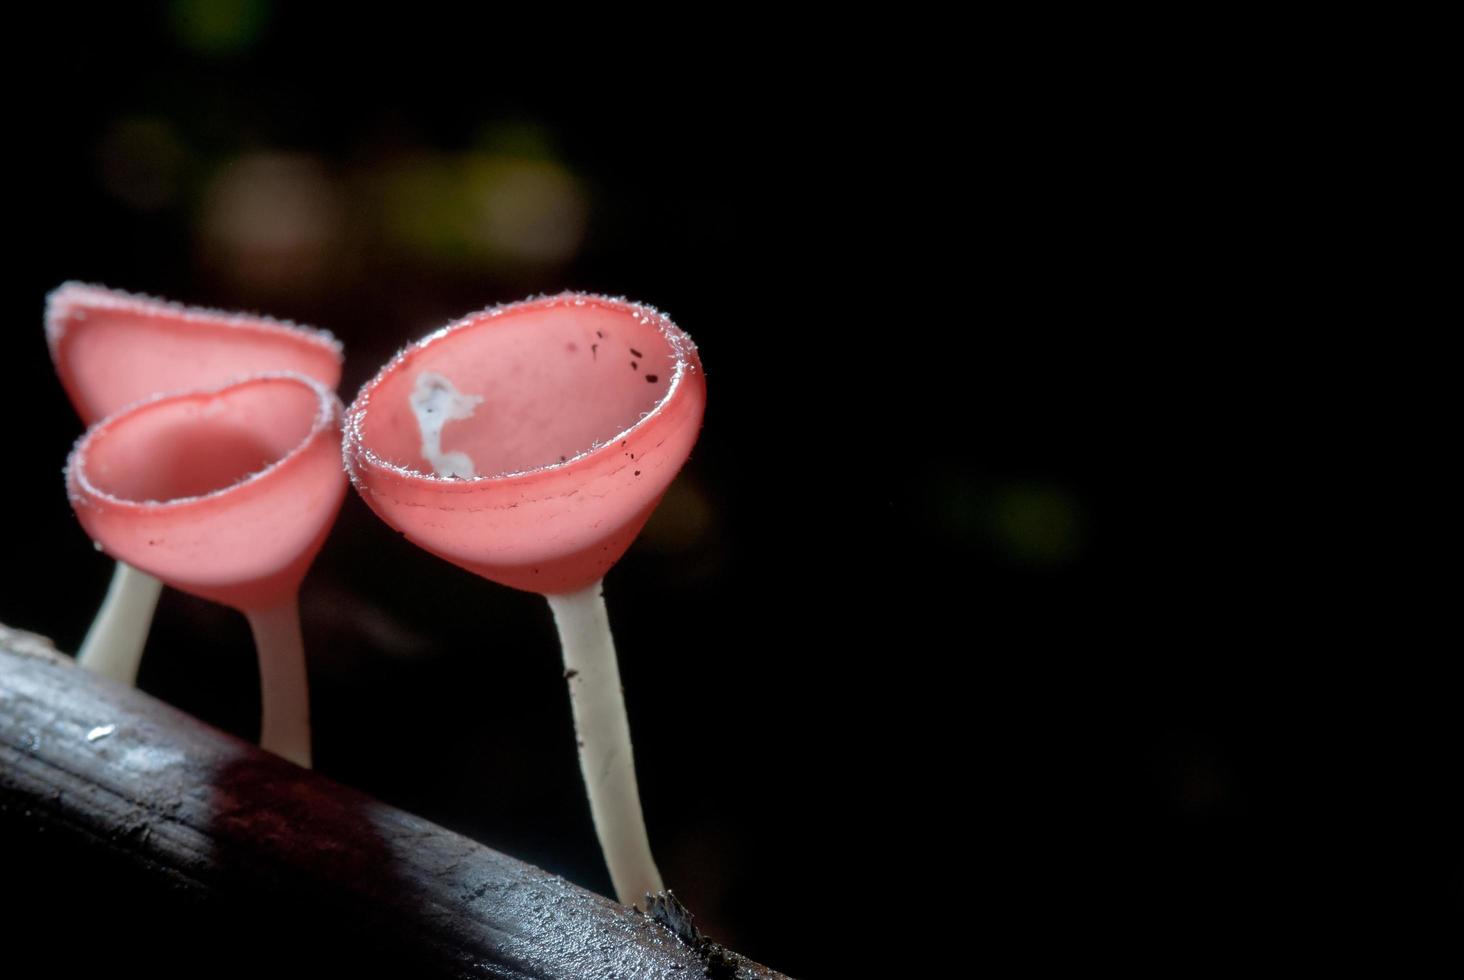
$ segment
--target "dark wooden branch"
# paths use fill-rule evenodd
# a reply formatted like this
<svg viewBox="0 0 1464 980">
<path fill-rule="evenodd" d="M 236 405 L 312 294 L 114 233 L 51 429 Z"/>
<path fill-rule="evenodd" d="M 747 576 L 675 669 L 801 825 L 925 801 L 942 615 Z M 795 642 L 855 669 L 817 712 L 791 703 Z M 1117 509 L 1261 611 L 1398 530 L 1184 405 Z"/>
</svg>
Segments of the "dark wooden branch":
<svg viewBox="0 0 1464 980">
<path fill-rule="evenodd" d="M 771 979 L 781 975 L 719 950 L 694 950 L 667 929 L 630 909 L 247 745 L 137 691 L 115 685 L 0 630 L 0 885 L 5 943 L 0 975 L 24 949 L 40 955 L 53 976 L 138 967 L 147 976 L 234 976 L 582 978 L 696 978 L 706 974 Z"/>
</svg>

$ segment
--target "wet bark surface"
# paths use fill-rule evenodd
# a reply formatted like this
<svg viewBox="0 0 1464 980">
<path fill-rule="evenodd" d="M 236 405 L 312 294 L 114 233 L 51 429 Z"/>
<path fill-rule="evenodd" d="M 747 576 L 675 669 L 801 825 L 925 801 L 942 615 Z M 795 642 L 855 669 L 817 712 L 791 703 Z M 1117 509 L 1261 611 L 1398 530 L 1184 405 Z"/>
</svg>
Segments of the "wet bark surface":
<svg viewBox="0 0 1464 980">
<path fill-rule="evenodd" d="M 537 978 L 691 978 L 709 975 L 767 979 L 782 976 L 719 948 L 711 951 L 647 916 L 256 749 L 139 692 L 86 673 L 37 644 L 0 634 L 0 905 L 7 964 L 28 963 L 62 977 L 137 968 L 152 976 L 371 976 Z"/>
</svg>

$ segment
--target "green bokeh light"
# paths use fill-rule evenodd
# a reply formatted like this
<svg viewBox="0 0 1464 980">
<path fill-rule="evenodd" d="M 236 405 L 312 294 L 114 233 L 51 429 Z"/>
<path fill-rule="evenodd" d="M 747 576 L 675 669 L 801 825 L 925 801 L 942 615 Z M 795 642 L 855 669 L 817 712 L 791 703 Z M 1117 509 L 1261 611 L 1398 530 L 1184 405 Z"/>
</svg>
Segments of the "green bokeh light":
<svg viewBox="0 0 1464 980">
<path fill-rule="evenodd" d="M 251 48 L 260 37 L 271 18 L 273 4 L 268 0 L 173 0 L 170 6 L 170 21 L 173 32 L 183 46 L 196 53 L 207 56 L 224 56 L 238 54 Z"/>
</svg>

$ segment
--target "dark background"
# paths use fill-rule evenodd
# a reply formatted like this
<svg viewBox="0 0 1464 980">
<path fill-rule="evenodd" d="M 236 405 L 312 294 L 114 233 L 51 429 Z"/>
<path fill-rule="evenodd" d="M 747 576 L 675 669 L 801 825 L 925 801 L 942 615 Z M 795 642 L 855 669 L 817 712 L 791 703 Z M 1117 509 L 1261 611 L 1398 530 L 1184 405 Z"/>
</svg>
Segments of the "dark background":
<svg viewBox="0 0 1464 980">
<path fill-rule="evenodd" d="M 362 23 L 255 0 L 216 4 L 196 0 L 38 28 L 12 86 L 12 254 L 3 302 L 13 516 L 0 620 L 75 648 L 112 571 L 70 515 L 59 471 L 80 427 L 50 369 L 40 324 L 45 292 L 68 278 L 326 326 L 346 343 L 345 400 L 400 346 L 472 309 L 566 287 L 626 295 L 664 309 L 698 341 L 710 401 L 701 443 L 650 526 L 607 580 L 651 838 L 665 877 L 714 937 L 791 975 L 833 977 L 913 949 L 1146 961 L 1191 966 L 1325 917 L 1357 883 L 1415 874 L 1389 907 L 1427 928 L 1459 911 L 1458 847 L 1358 846 L 1346 827 L 1414 773 L 1434 789 L 1408 820 L 1424 837 L 1459 824 L 1458 780 L 1434 778 L 1436 756 L 1409 756 L 1407 775 L 1381 761 L 1367 735 L 1408 712 L 1365 702 L 1333 724 L 1311 716 L 1343 654 L 1318 630 L 1312 569 L 1320 503 L 1306 474 L 1316 419 L 1292 383 L 1296 300 L 1282 288 L 1326 220 L 1303 144 L 1306 114 L 1238 85 L 1245 72 L 1185 73 L 1183 51 L 1141 65 L 1072 45 L 1073 60 L 987 37 L 967 51 L 902 46 L 898 62 L 818 38 L 731 27 L 730 56 L 707 62 L 696 45 L 515 43 L 507 26 L 458 15 Z M 552 623 L 543 600 L 480 581 L 408 545 L 351 496 L 303 591 L 319 771 L 601 892 L 609 890 L 584 801 Z M 253 738 L 258 710 L 252 645 L 237 613 L 165 592 L 139 686 L 233 733 Z"/>
</svg>

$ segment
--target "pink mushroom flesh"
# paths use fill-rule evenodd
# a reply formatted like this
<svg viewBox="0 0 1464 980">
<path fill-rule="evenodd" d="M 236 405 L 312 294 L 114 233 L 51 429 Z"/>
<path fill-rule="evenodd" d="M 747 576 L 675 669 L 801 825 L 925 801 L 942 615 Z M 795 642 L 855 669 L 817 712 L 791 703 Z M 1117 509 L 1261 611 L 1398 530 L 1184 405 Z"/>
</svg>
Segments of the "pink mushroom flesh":
<svg viewBox="0 0 1464 980">
<path fill-rule="evenodd" d="M 339 346 L 317 332 L 262 318 L 198 310 L 88 286 L 68 285 L 53 296 L 48 325 L 57 372 L 76 409 L 88 425 L 127 406 L 158 393 L 214 387 L 234 379 L 268 372 L 293 371 L 312 377 L 332 389 L 339 383 L 342 361 Z"/>
<path fill-rule="evenodd" d="M 383 380 L 372 395 L 374 407 L 391 406 L 397 410 L 370 413 L 363 435 L 377 456 L 405 469 L 432 475 L 433 467 L 422 453 L 423 436 L 409 401 L 422 372 L 433 372 L 447 378 L 460 393 L 483 398 L 469 418 L 447 421 L 442 431 L 442 451 L 466 453 L 480 477 L 519 473 L 566 461 L 632 427 L 664 398 L 674 375 L 676 358 L 657 328 L 612 309 L 564 306 L 483 323 L 482 329 L 457 331 L 414 354 L 409 363 Z"/>
<path fill-rule="evenodd" d="M 424 548 L 495 581 L 530 591 L 557 593 L 583 588 L 602 577 L 629 545 L 684 462 L 699 430 L 705 399 L 704 382 L 693 344 L 680 330 L 656 312 L 620 301 L 568 295 L 512 305 L 471 317 L 403 353 L 364 389 L 349 413 L 346 454 L 357 487 L 380 516 Z M 412 401 L 425 377 L 444 379 L 459 407 L 441 425 L 439 451 L 470 463 L 472 478 L 439 477 L 424 444 L 424 422 Z"/>
<path fill-rule="evenodd" d="M 136 406 L 94 427 L 77 447 L 68 466 L 68 485 L 77 514 L 91 536 L 113 555 L 178 588 L 245 610 L 264 607 L 296 590 L 341 504 L 345 483 L 338 458 L 340 403 L 331 392 L 300 376 L 270 376 L 247 380 L 217 391 L 170 396 Z"/>
</svg>

